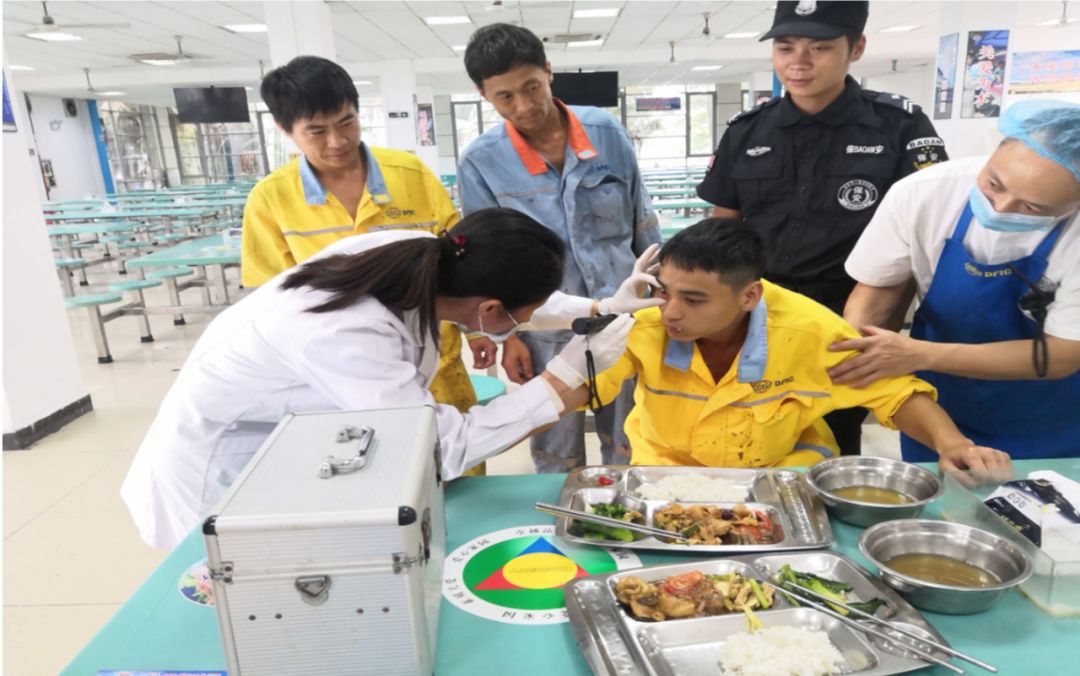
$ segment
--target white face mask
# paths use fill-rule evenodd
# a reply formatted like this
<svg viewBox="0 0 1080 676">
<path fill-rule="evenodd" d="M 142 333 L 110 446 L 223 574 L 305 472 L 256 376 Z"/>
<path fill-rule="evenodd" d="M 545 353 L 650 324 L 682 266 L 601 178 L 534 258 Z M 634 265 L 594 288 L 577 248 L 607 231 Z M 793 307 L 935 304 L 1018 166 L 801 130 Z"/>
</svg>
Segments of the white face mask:
<svg viewBox="0 0 1080 676">
<path fill-rule="evenodd" d="M 1053 226 L 1061 217 L 1035 215 L 1001 212 L 996 210 L 977 185 L 970 188 L 969 199 L 973 215 L 981 226 L 988 229 L 1003 232 L 1026 232 L 1046 230 Z"/>
<path fill-rule="evenodd" d="M 495 334 L 484 331 L 482 316 L 478 315 L 478 320 L 480 328 L 479 331 L 475 331 L 461 324 L 453 322 L 463 333 L 483 336 L 497 343 L 505 342 L 508 338 L 521 330 L 521 324 L 515 319 L 511 313 L 504 308 L 504 312 L 510 319 L 514 325 L 510 330 L 501 333 Z"/>
</svg>

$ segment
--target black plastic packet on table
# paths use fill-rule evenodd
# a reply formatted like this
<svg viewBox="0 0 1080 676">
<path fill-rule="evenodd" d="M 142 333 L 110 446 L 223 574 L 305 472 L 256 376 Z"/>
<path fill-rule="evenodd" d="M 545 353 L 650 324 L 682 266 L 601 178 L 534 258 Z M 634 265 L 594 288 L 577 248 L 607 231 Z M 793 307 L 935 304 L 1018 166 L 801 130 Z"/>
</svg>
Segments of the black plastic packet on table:
<svg viewBox="0 0 1080 676">
<path fill-rule="evenodd" d="M 589 336 L 596 334 L 617 318 L 618 314 L 609 314 L 594 317 L 578 318 L 572 321 L 571 329 L 574 334 Z M 603 406 L 597 391 L 595 365 L 591 350 L 585 350 L 588 384 L 588 404 L 591 411 L 595 412 Z"/>
<path fill-rule="evenodd" d="M 1015 489 L 1026 494 L 1039 503 L 1056 507 L 1060 514 L 1071 522 L 1080 524 L 1080 511 L 1049 481 L 1041 479 L 1027 479 L 1005 482 L 1002 487 Z M 1033 521 L 1006 498 L 999 496 L 986 500 L 985 504 L 1014 528 L 1037 546 L 1041 546 L 1041 526 Z"/>
</svg>

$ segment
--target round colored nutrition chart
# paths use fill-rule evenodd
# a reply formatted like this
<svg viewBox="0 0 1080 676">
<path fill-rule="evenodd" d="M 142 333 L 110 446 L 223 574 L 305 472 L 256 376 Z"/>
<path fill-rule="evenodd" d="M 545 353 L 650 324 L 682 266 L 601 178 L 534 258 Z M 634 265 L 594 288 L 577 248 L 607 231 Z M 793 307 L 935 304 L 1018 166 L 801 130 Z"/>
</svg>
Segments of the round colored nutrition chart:
<svg viewBox="0 0 1080 676">
<path fill-rule="evenodd" d="M 556 537 L 553 525 L 513 527 L 482 535 L 464 544 L 448 554 L 444 566 L 443 593 L 447 600 L 462 610 L 486 619 L 513 624 L 554 624 L 568 621 L 562 587 L 566 582 L 581 577 L 639 567 L 640 559 L 632 551 L 570 544 Z"/>
</svg>

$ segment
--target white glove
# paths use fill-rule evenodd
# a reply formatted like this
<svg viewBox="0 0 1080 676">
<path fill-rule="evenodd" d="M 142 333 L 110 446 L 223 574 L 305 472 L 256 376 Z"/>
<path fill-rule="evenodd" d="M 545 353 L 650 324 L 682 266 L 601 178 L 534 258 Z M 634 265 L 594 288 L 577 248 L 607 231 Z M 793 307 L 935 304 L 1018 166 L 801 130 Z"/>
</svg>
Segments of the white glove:
<svg viewBox="0 0 1080 676">
<path fill-rule="evenodd" d="M 587 349 L 592 352 L 595 370 L 598 374 L 612 367 L 623 354 L 629 333 L 636 320 L 630 315 L 622 314 L 599 332 L 590 336 L 575 335 L 566 345 L 547 365 L 546 370 L 573 390 L 586 382 L 587 365 L 585 353 Z"/>
<path fill-rule="evenodd" d="M 660 285 L 654 275 L 658 268 L 657 255 L 660 248 L 660 244 L 653 244 L 645 250 L 641 256 L 637 258 L 631 275 L 623 281 L 616 292 L 612 297 L 601 299 L 598 305 L 598 313 L 602 315 L 616 313 L 632 313 L 642 309 L 662 305 L 664 300 L 656 297 L 646 298 L 642 296 L 650 286 L 658 288 Z"/>
</svg>

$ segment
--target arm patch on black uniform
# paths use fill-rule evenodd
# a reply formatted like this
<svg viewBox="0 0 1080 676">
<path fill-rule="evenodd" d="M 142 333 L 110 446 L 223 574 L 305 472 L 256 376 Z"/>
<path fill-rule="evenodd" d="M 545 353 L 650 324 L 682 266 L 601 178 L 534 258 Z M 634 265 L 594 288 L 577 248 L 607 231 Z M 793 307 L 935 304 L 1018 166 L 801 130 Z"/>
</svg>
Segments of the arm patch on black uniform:
<svg viewBox="0 0 1080 676">
<path fill-rule="evenodd" d="M 910 99 L 901 95 L 884 92 L 876 92 L 865 90 L 864 93 L 872 100 L 876 103 L 892 106 L 900 109 L 912 116 L 922 108 Z"/>
<path fill-rule="evenodd" d="M 781 100 L 781 97 L 774 97 L 747 110 L 737 113 L 729 118 L 726 124 L 731 125 L 737 121 L 751 116 L 756 114 L 765 108 L 774 105 Z"/>
</svg>

